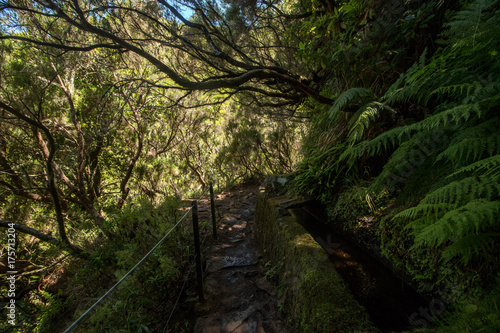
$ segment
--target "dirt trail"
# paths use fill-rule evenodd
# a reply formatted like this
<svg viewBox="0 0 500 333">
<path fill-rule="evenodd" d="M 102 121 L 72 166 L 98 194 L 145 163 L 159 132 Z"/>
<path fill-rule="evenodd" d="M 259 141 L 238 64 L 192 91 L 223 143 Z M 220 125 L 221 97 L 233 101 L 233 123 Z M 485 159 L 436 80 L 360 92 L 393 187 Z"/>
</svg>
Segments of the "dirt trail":
<svg viewBox="0 0 500 333">
<path fill-rule="evenodd" d="M 211 236 L 206 251 L 205 290 L 206 302 L 198 307 L 195 333 L 225 333 L 274 332 L 278 333 L 287 332 L 278 311 L 276 301 L 276 291 L 273 285 L 265 279 L 266 269 L 256 243 L 253 229 L 255 205 L 257 201 L 258 185 L 242 185 L 216 195 L 216 206 L 218 222 L 218 240 L 213 240 Z M 206 199 L 199 202 L 201 217 L 210 220 L 210 203 Z"/>
</svg>

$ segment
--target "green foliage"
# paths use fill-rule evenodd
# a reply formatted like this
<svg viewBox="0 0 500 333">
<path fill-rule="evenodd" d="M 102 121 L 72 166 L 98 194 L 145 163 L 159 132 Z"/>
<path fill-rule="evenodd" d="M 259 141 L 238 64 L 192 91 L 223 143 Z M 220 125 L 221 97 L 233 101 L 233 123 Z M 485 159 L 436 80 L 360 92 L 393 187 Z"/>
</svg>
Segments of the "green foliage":
<svg viewBox="0 0 500 333">
<path fill-rule="evenodd" d="M 394 113 L 396 112 L 390 107 L 384 104 L 379 102 L 373 101 L 360 108 L 351 118 L 349 124 L 350 129 L 348 135 L 347 141 L 351 146 L 358 142 L 362 139 L 368 128 L 380 118 L 382 112 L 387 111 Z"/>
<path fill-rule="evenodd" d="M 500 329 L 500 303 L 499 305 L 500 293 L 499 278 L 497 274 L 496 279 L 496 286 L 490 291 L 479 297 L 466 297 L 459 299 L 455 306 L 455 312 L 448 315 L 441 321 L 439 326 L 436 331 L 439 332 L 498 332 Z"/>
<path fill-rule="evenodd" d="M 165 38 L 165 31 L 177 32 L 178 22 L 167 19 L 150 27 L 129 11 L 130 16 L 99 15 L 99 9 L 90 10 L 88 20 L 107 31 L 122 31 L 132 43 L 181 74 L 186 79 L 200 84 L 235 77 L 252 66 L 287 77 L 286 81 L 256 77 L 238 88 L 198 92 L 172 92 L 173 81 L 159 75 L 157 69 L 135 53 L 103 48 L 81 53 L 66 52 L 41 45 L 34 47 L 2 40 L 0 44 L 0 99 L 45 125 L 56 143 L 57 182 L 70 240 L 91 254 L 91 260 L 66 271 L 75 273 L 76 299 L 92 300 L 136 263 L 178 217 L 178 201 L 161 202 L 164 198 L 188 196 L 214 178 L 228 184 L 243 178 L 290 171 L 301 152 L 306 156 L 296 169 L 295 188 L 326 202 L 337 199 L 333 215 L 354 227 L 358 215 L 379 214 L 390 193 L 398 207 L 377 225 L 382 251 L 423 286 L 462 276 L 464 285 L 487 281 L 488 273 L 498 268 L 498 262 L 500 146 L 498 105 L 500 98 L 498 38 L 500 31 L 498 1 L 461 1 L 467 6 L 449 14 L 450 21 L 442 25 L 445 10 L 459 5 L 444 1 L 327 1 L 308 0 L 279 2 L 276 7 L 228 4 L 226 15 L 218 15 L 216 2 L 205 7 L 204 23 L 214 18 L 213 33 L 226 43 L 215 58 L 200 34 L 190 32 L 164 41 L 168 47 L 158 48 L 155 42 Z M 0 215 L 57 237 L 52 202 L 45 185 L 46 159 L 43 145 L 47 134 L 38 137 L 32 127 L 2 110 L 0 128 L 1 175 Z M 90 331 L 158 329 L 160 314 L 170 309 L 170 300 L 161 299 L 181 276 L 189 259 L 185 228 L 180 230 L 118 292 L 84 328 Z M 31 39 L 43 36 L 64 43 L 71 34 L 72 46 L 106 42 L 96 36 L 68 26 L 64 22 L 28 9 L 29 16 L 13 10 L 0 17 L 2 34 L 15 33 Z M 46 292 L 41 310 L 30 304 L 40 316 L 40 328 L 51 328 L 66 304 L 72 310 L 75 305 Z M 53 247 L 36 242 L 22 253 L 23 259 L 42 258 L 47 265 L 61 253 Z M 295 144 L 303 125 L 282 118 L 291 114 L 312 118 L 311 130 L 300 153 Z M 335 100 L 334 104 L 325 108 L 308 99 L 298 111 L 288 108 L 300 104 L 309 88 Z M 162 15 L 158 7 L 147 2 L 136 8 L 159 20 Z M 41 276 L 24 281 L 29 285 L 41 282 Z M 263 116 L 271 106 L 273 117 Z M 27 318 L 25 328 L 36 325 Z M 282 96 L 299 96 L 290 102 Z M 102 232 L 110 233 L 111 240 L 104 239 Z M 120 198 L 125 206 L 116 210 Z M 286 15 L 301 17 L 290 21 Z M 436 36 L 443 25 L 439 43 Z"/>
<path fill-rule="evenodd" d="M 328 217 L 336 223 L 340 225 L 346 230 L 351 228 L 359 222 L 357 217 L 369 215 L 371 213 L 370 208 L 366 200 L 366 188 L 360 188 L 353 185 L 349 190 L 343 192 L 333 206 L 328 207 Z"/>
<path fill-rule="evenodd" d="M 297 142 L 301 124 L 266 115 L 270 107 L 261 107 L 260 102 L 272 105 L 281 98 L 274 94 L 256 104 L 252 93 L 237 99 L 232 88 L 198 92 L 167 89 L 173 82 L 159 74 L 153 65 L 136 54 L 106 47 L 93 49 L 86 52 L 69 52 L 46 45 L 35 46 L 25 41 L 0 39 L 0 101 L 44 125 L 48 132 L 35 131 L 34 127 L 2 109 L 0 113 L 0 215 L 6 220 L 26 225 L 55 238 L 61 236 L 54 215 L 54 205 L 46 186 L 46 146 L 51 135 L 55 144 L 54 166 L 56 183 L 64 218 L 64 228 L 72 244 L 81 248 L 91 257 L 89 261 L 71 268 L 64 266 L 65 274 L 47 273 L 66 286 L 63 291 L 76 296 L 77 300 L 95 298 L 96 294 L 134 265 L 172 225 L 172 219 L 179 217 L 177 199 L 198 194 L 212 181 L 223 187 L 247 177 L 260 177 L 268 173 L 290 171 L 298 155 Z M 154 258 L 127 288 L 145 290 L 166 288 L 182 277 L 188 257 L 190 240 L 185 238 L 186 230 L 181 227 L 169 243 L 157 249 Z M 10 33 L 31 40 L 37 39 L 45 26 L 60 43 L 104 44 L 104 40 L 46 16 L 28 18 L 23 12 L 13 10 L 0 18 L 11 27 L 0 27 L 2 35 Z M 241 34 L 249 34 L 258 46 L 239 51 L 244 63 L 251 57 L 273 66 L 287 68 L 292 51 L 266 53 L 260 46 L 273 40 L 280 41 L 281 33 L 273 37 L 258 29 L 248 29 L 246 17 L 241 18 Z M 161 61 L 177 59 L 168 65 L 179 69 L 181 75 L 199 81 L 200 76 L 215 75 L 218 60 L 204 64 L 189 52 L 189 57 L 180 56 L 179 49 L 155 47 L 150 50 Z M 115 14 L 87 17 L 91 22 L 111 32 L 126 31 L 134 38 L 143 33 L 155 35 L 159 26 L 142 25 L 146 16 L 135 19 L 127 14 L 119 20 Z M 34 245 L 20 254 L 19 259 L 33 260 L 40 265 L 49 265 L 59 258 L 62 250 L 43 242 L 35 241 L 30 236 L 19 243 Z M 121 306 L 140 316 L 134 329 L 151 320 L 154 312 L 146 313 L 148 305 L 123 302 Z M 157 5 L 128 2 L 124 6 L 138 5 L 131 13 L 141 10 L 159 19 Z M 37 324 L 36 311 L 26 311 L 23 329 Z M 23 279 L 23 288 L 40 284 L 47 277 L 38 275 L 36 279 Z M 48 314 L 58 306 L 54 303 L 40 312 L 47 312 L 47 322 L 59 319 Z M 161 15 L 165 22 L 161 29 L 177 29 L 171 20 Z M 210 46 L 195 37 L 193 47 L 200 50 Z M 71 273 L 75 275 L 74 283 L 86 292 L 68 287 Z M 276 114 L 291 114 L 290 106 L 286 103 Z M 232 38 L 231 27 L 219 26 L 222 31 Z M 140 299 L 144 296 L 135 289 L 130 293 Z M 241 70 L 230 64 L 229 71 L 235 73 Z M 110 310 L 117 322 L 124 318 Z M 96 285 L 98 290 L 87 290 L 85 286 Z M 104 324 L 97 319 L 95 326 L 101 329 Z M 258 90 L 268 90 L 269 86 L 263 83 Z M 207 16 L 215 13 L 206 7 Z M 18 3 L 30 7 L 32 2 Z M 61 2 L 62 10 L 70 8 Z M 166 38 L 163 31 L 158 38 Z M 168 307 L 169 301 L 160 300 Z"/>
<path fill-rule="evenodd" d="M 481 160 L 484 156 L 491 157 L 500 154 L 500 136 L 497 132 L 497 126 L 499 125 L 497 119 L 493 119 L 488 121 L 482 122 L 478 125 L 469 128 L 465 128 L 453 138 L 449 145 L 436 159 L 437 162 L 443 159 L 454 164 L 455 167 L 469 164 L 472 162 Z"/>
<path fill-rule="evenodd" d="M 65 299 L 59 295 L 54 295 L 44 291 L 40 291 L 40 295 L 43 300 L 44 305 L 44 309 L 41 309 L 41 313 L 38 324 L 35 329 L 35 332 L 47 333 L 55 331 L 56 327 L 53 326 L 56 321 L 60 318 L 57 317 L 64 317 L 68 315 L 68 311 L 71 307 L 71 299 Z"/>
<path fill-rule="evenodd" d="M 499 73 L 498 62 L 492 62 L 492 52 L 497 44 L 492 37 L 498 30 L 498 13 L 488 11 L 492 5 L 482 1 L 476 1 L 465 10 L 461 11 L 448 26 L 446 47 L 434 55 L 427 65 L 423 59 L 400 78 L 382 99 L 389 104 L 412 101 L 426 105 L 435 97 L 437 103 L 434 114 L 413 124 L 397 127 L 373 139 L 347 149 L 341 157 L 351 165 L 366 154 L 375 155 L 390 148 L 395 148 L 375 182 L 375 186 L 387 186 L 394 191 L 395 182 L 403 184 L 414 175 L 420 175 L 417 169 L 429 166 L 428 160 L 433 161 L 435 170 L 450 168 L 446 165 L 451 162 L 451 171 L 448 177 L 434 186 L 416 207 L 410 208 L 398 214 L 395 218 L 406 218 L 414 221 L 408 225 L 415 235 L 415 247 L 435 247 L 446 246 L 442 256 L 448 261 L 457 256 L 464 263 L 468 263 L 473 257 L 487 253 L 498 231 L 499 209 L 499 173 L 491 168 L 491 161 L 500 154 L 498 129 L 499 119 L 491 102 L 500 99 L 499 81 L 489 80 L 491 73 Z M 471 170 L 478 168 L 488 176 L 477 175 L 464 178 L 462 169 Z M 463 35 L 463 29 L 470 29 L 474 23 L 474 34 Z M 485 73 L 484 61 L 490 64 Z M 474 85 L 469 83 L 471 78 L 475 78 Z"/>
<path fill-rule="evenodd" d="M 382 97 L 377 98 L 364 89 L 344 89 L 329 112 L 319 112 L 311 131 L 323 131 L 310 134 L 311 141 L 321 143 L 315 148 L 308 147 L 306 158 L 301 164 L 295 179 L 297 188 L 308 191 L 329 204 L 329 215 L 359 240 L 364 236 L 356 233 L 359 219 L 368 213 L 368 207 L 360 194 L 355 191 L 356 187 L 369 181 L 368 193 L 387 193 L 390 197 L 390 207 L 381 209 L 371 225 L 376 238 L 370 237 L 370 245 L 379 244 L 381 253 L 391 261 L 395 268 L 410 276 L 420 290 L 430 293 L 437 293 L 447 285 L 459 284 L 478 308 L 492 306 L 491 299 L 482 303 L 480 294 L 489 292 L 494 284 L 492 280 L 498 270 L 500 250 L 497 240 L 500 235 L 500 117 L 498 111 L 500 96 L 500 70 L 499 53 L 500 17 L 497 1 L 467 1 L 462 10 L 450 13 L 449 22 L 444 24 L 438 50 L 421 52 L 417 61 L 382 91 L 370 88 Z M 473 331 L 497 325 L 497 314 L 470 307 L 460 316 L 463 326 Z M 328 127 L 317 124 L 327 123 L 337 131 L 333 135 Z M 328 135 L 327 145 L 317 139 Z M 471 289 L 478 291 L 478 295 L 473 295 Z M 458 325 L 449 325 L 459 331 Z M 356 111 L 348 113 L 341 110 Z"/>
<path fill-rule="evenodd" d="M 335 119 L 338 112 L 351 105 L 355 102 L 362 104 L 366 103 L 366 100 L 373 96 L 370 90 L 363 88 L 352 88 L 347 90 L 340 95 L 335 101 L 335 102 L 332 106 L 329 111 L 329 116 L 330 120 Z"/>
<path fill-rule="evenodd" d="M 317 196 L 320 200 L 325 202 L 330 198 L 330 194 L 335 185 L 335 177 L 336 175 L 334 171 L 337 166 L 335 160 L 339 153 L 343 150 L 343 146 L 334 146 L 329 149 L 322 151 L 318 148 L 309 152 L 312 156 L 307 157 L 302 160 L 298 167 L 298 171 L 293 181 L 293 186 L 294 190 L 300 193 Z"/>
<path fill-rule="evenodd" d="M 297 20 L 289 30 L 290 38 L 297 40 L 298 48 L 297 56 L 304 61 L 308 74 L 312 73 L 325 79 L 325 91 L 332 87 L 334 96 L 343 91 L 347 91 L 353 87 L 361 87 L 369 89 L 377 94 L 384 91 L 392 81 L 394 77 L 406 69 L 407 63 L 429 42 L 428 37 L 437 33 L 442 16 L 448 5 L 441 2 L 422 2 L 410 1 L 405 3 L 400 1 L 382 2 L 369 2 L 357 0 L 351 0 L 342 2 L 304 1 L 300 4 L 312 14 L 303 20 Z"/>
<path fill-rule="evenodd" d="M 181 224 L 169 237 L 140 267 L 121 284 L 95 312 L 80 325 L 80 332 L 95 332 L 108 331 L 113 332 L 151 330 L 163 329 L 165 313 L 171 312 L 178 290 L 178 281 L 182 279 L 192 259 L 189 245 L 191 241 L 186 227 Z M 176 214 L 179 207 L 179 200 L 171 199 L 155 204 L 145 198 L 137 198 L 123 207 L 121 211 L 115 212 L 112 224 L 117 226 L 116 234 L 117 238 L 95 253 L 93 261 L 80 271 L 75 282 L 83 286 L 92 287 L 88 292 L 94 297 L 88 303 L 88 307 L 106 290 L 126 273 L 171 229 L 178 218 Z M 76 312 L 75 318 L 82 313 Z M 103 282 L 95 284 L 95 280 Z"/>
<path fill-rule="evenodd" d="M 220 171 L 221 175 L 225 177 L 228 184 L 242 178 L 260 178 L 268 174 L 278 174 L 290 172 L 298 154 L 294 148 L 300 126 L 282 119 L 275 119 L 267 117 L 257 117 L 246 110 L 238 110 L 237 114 L 227 122 L 224 134 L 228 143 L 218 152 L 214 163 Z"/>
</svg>

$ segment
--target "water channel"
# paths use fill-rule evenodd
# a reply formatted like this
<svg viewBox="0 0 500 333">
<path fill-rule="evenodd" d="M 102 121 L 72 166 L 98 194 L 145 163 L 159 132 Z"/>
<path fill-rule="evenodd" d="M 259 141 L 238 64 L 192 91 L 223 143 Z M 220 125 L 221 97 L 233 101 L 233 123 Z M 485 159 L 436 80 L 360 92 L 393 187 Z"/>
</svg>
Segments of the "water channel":
<svg viewBox="0 0 500 333">
<path fill-rule="evenodd" d="M 352 293 L 359 303 L 365 307 L 373 322 L 380 330 L 400 332 L 410 328 L 410 316 L 429 305 L 429 301 L 420 295 L 412 288 L 400 279 L 389 269 L 368 252 L 349 241 L 337 233 L 329 226 L 322 221 L 326 221 L 326 215 L 319 205 L 310 205 L 290 209 L 306 229 L 323 247 L 328 254 L 332 263 L 348 285 Z"/>
</svg>

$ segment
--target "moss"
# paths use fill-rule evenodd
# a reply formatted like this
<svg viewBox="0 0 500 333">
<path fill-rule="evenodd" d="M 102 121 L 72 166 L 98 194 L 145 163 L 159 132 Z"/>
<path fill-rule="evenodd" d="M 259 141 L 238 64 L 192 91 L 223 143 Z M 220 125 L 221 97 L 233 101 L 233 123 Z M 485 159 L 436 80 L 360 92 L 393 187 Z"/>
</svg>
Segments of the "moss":
<svg viewBox="0 0 500 333">
<path fill-rule="evenodd" d="M 262 247 L 267 257 L 275 266 L 280 267 L 277 271 L 277 279 L 280 286 L 280 300 L 290 325 L 295 331 L 304 332 L 340 332 L 375 331 L 363 307 L 353 298 L 343 280 L 330 262 L 326 253 L 312 237 L 298 222 L 296 217 L 279 208 L 279 204 L 291 198 L 283 197 L 266 198 L 262 193 L 259 197 L 256 214 L 256 227 Z"/>
</svg>

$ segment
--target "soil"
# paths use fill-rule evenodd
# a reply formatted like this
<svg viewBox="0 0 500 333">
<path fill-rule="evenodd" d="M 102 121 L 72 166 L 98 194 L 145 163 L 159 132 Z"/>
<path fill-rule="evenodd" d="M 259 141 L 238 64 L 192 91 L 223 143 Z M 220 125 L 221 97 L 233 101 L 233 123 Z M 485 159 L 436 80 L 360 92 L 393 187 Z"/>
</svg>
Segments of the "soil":
<svg viewBox="0 0 500 333">
<path fill-rule="evenodd" d="M 243 184 L 215 196 L 218 224 L 217 239 L 213 239 L 212 235 L 208 235 L 204 246 L 206 262 L 205 277 L 205 302 L 197 305 L 197 317 L 194 332 L 199 333 L 223 333 L 274 332 L 278 333 L 288 332 L 278 308 L 277 299 L 277 292 L 274 285 L 267 281 L 265 275 L 267 271 L 265 264 L 257 245 L 253 228 L 254 222 L 254 213 L 259 189 L 257 184 Z M 208 198 L 199 201 L 200 220 L 210 220 L 210 202 Z"/>
</svg>

